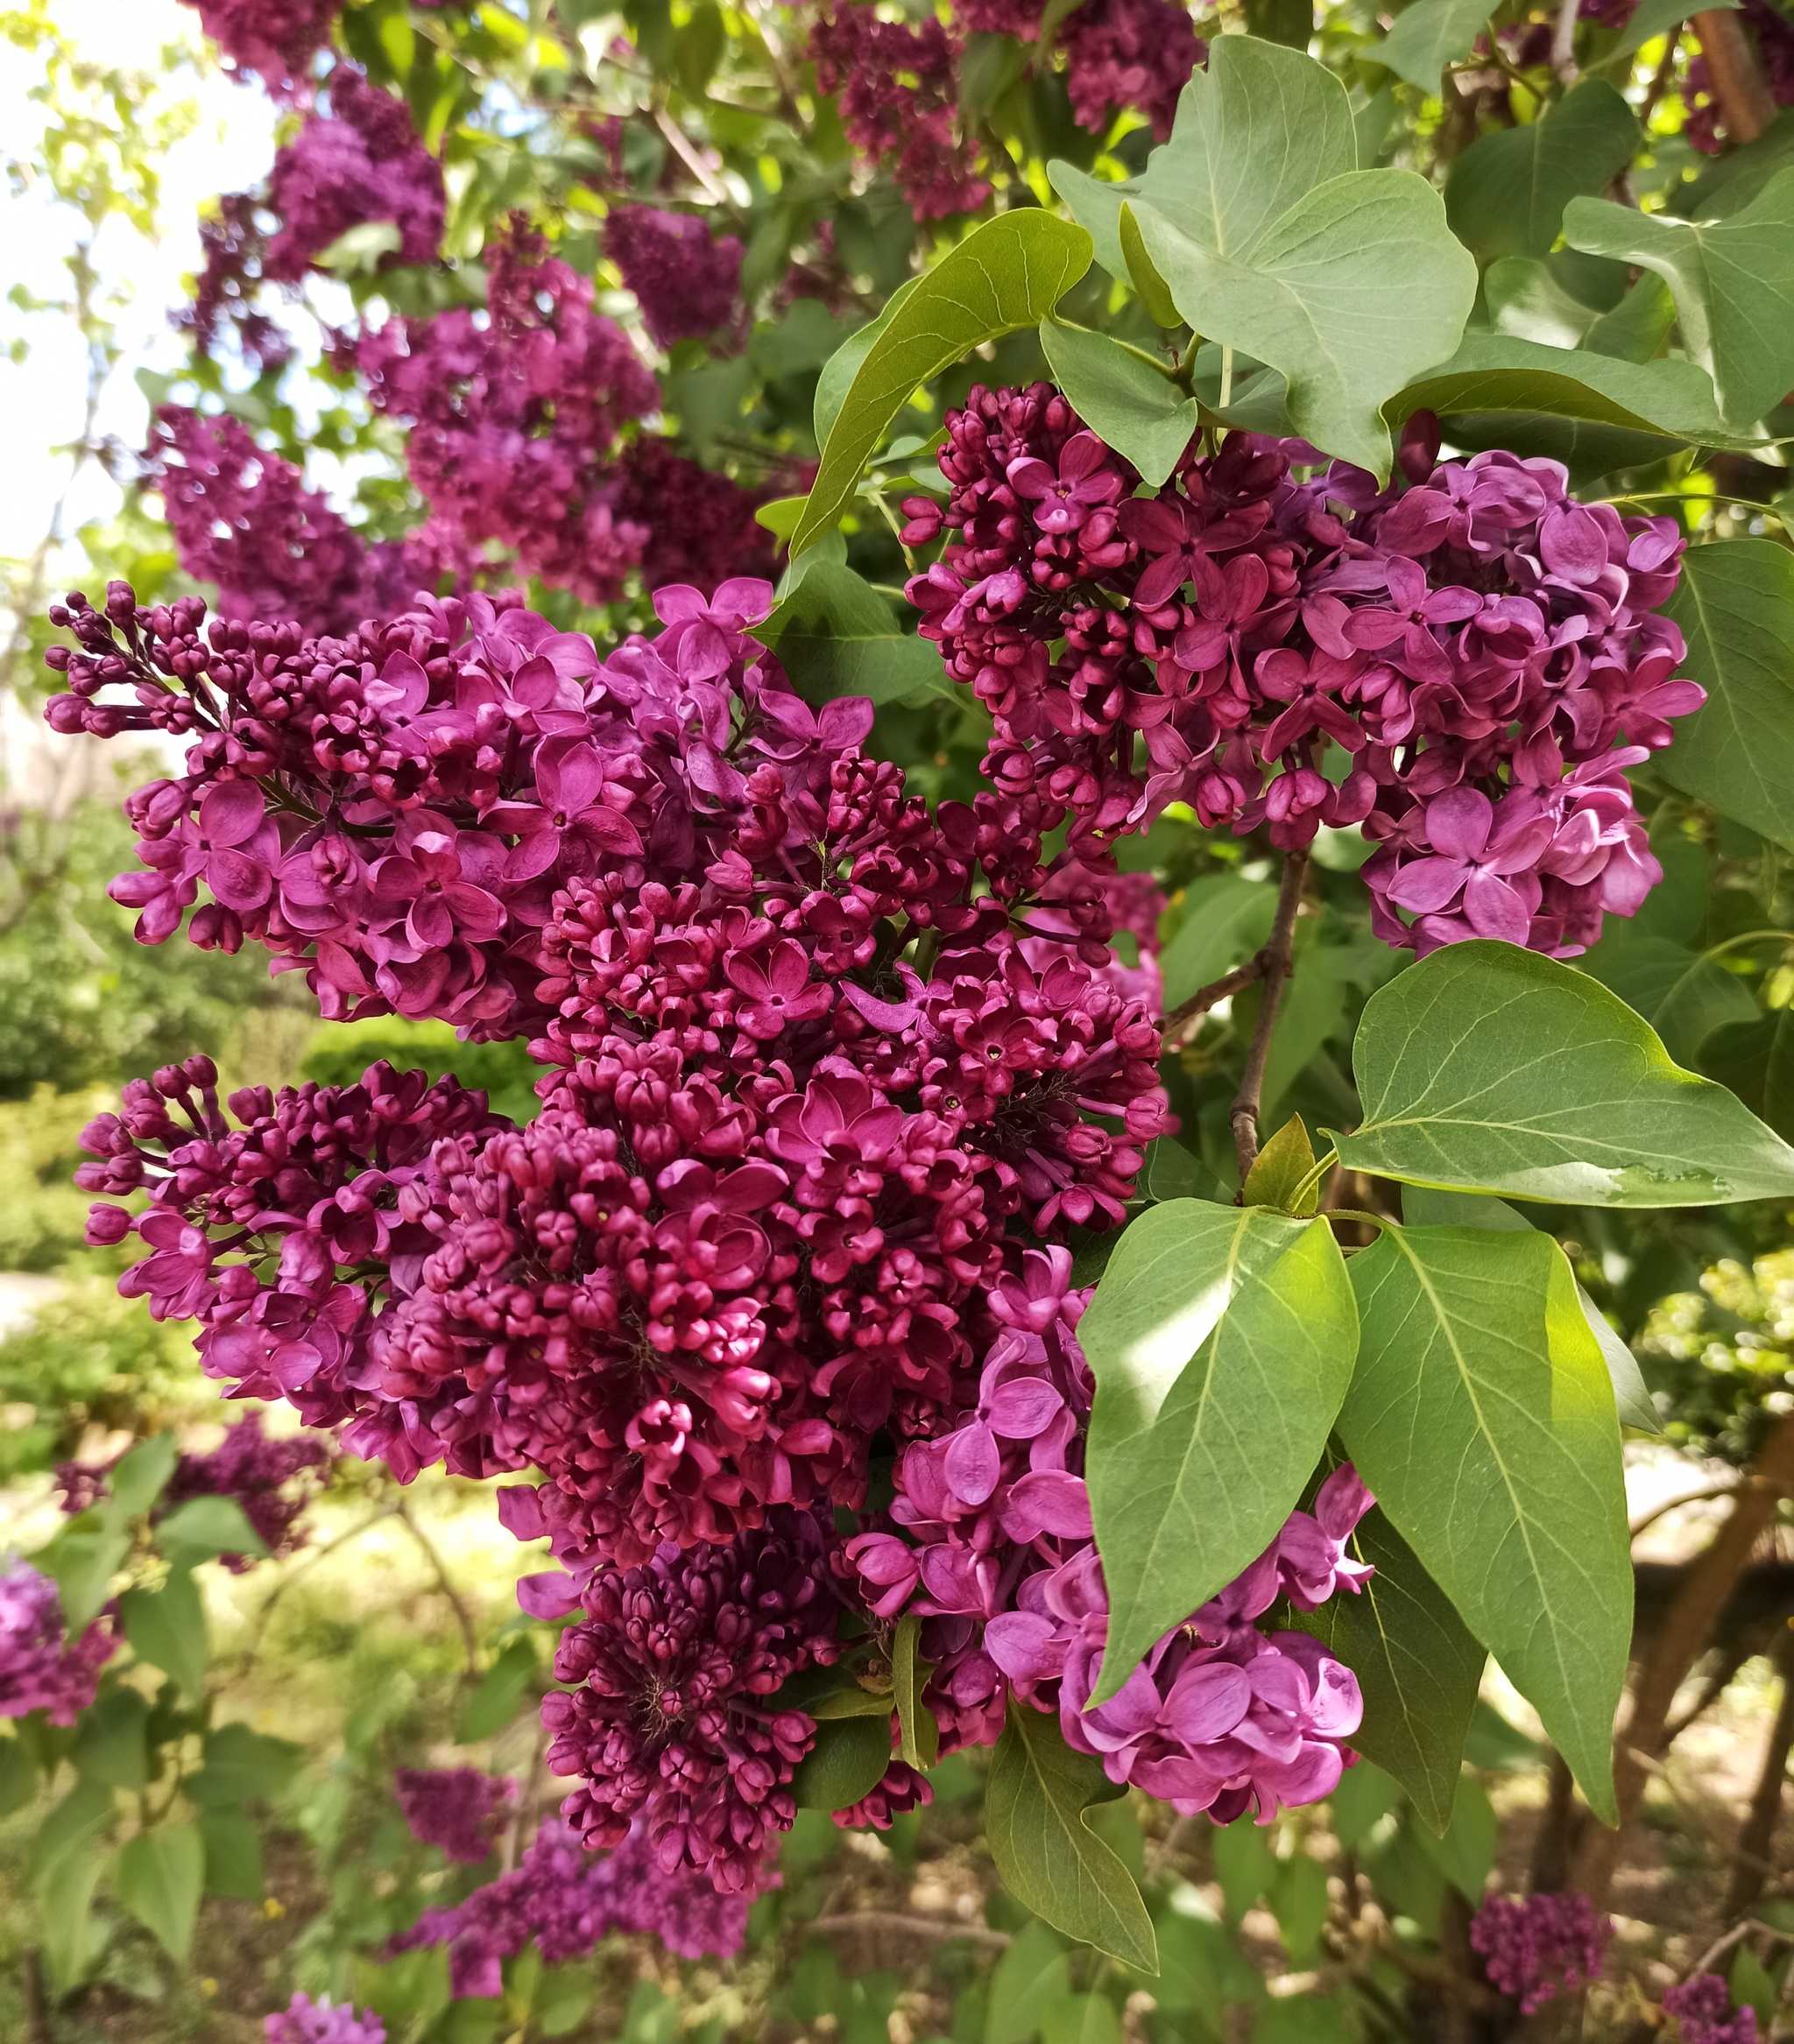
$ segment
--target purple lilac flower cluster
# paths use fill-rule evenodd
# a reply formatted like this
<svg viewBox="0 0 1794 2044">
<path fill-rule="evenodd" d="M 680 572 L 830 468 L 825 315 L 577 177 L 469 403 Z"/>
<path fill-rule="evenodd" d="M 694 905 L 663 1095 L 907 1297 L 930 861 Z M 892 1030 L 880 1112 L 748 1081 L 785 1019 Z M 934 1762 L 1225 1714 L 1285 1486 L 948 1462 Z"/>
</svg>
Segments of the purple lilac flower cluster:
<svg viewBox="0 0 1794 2044">
<path fill-rule="evenodd" d="M 331 1450 L 328 1441 L 307 1434 L 272 1439 L 265 1434 L 261 1413 L 252 1410 L 228 1429 L 222 1445 L 206 1454 L 181 1454 L 151 1517 L 152 1525 L 181 1505 L 201 1496 L 232 1498 L 272 1555 L 290 1554 L 304 1546 L 307 1535 L 299 1522 L 310 1499 L 310 1491 L 295 1479 L 328 1466 Z M 73 1515 L 93 1507 L 106 1496 L 112 1463 L 98 1466 L 71 1463 L 59 1466 L 55 1474 L 64 1512 Z M 219 1558 L 235 1574 L 253 1566 L 250 1556 L 227 1553 Z"/>
<path fill-rule="evenodd" d="M 1073 812 L 1075 845 L 1141 828 L 1174 799 L 1190 802 L 1205 827 L 1260 828 L 1285 849 L 1307 844 L 1320 827 L 1358 824 L 1381 848 L 1363 869 L 1380 936 L 1423 951 L 1469 936 L 1495 937 L 1564 956 L 1594 942 L 1605 912 L 1632 914 L 1660 874 L 1623 776 L 1706 697 L 1675 671 L 1685 651 L 1677 628 L 1654 612 L 1674 590 L 1685 542 L 1676 523 L 1575 503 L 1560 464 L 1496 452 L 1437 465 L 1437 438 L 1414 427 L 1402 450 L 1409 485 L 1399 491 L 1339 462 L 1302 482 L 1324 459 L 1304 443 L 1234 433 L 1212 458 L 1191 449 L 1156 498 L 1136 497 L 1138 476 L 1042 384 L 1024 391 L 974 389 L 939 455 L 950 499 L 906 501 L 908 545 L 950 535 L 941 558 L 908 588 L 953 676 L 973 687 L 998 722 L 986 770 L 1005 792 L 1039 792 Z M 1347 755 L 1338 778 L 1322 771 L 1330 744 Z"/>
<path fill-rule="evenodd" d="M 1353 1757 L 1346 1742 L 1360 1721 L 1361 1700 L 1353 1674 L 1305 1632 L 1262 1632 L 1256 1622 L 1281 1601 L 1309 1612 L 1341 1589 L 1356 1592 L 1370 1569 L 1346 1558 L 1348 1538 L 1372 1500 L 1348 1464 L 1326 1479 L 1311 1513 L 1299 1511 L 1251 1568 L 1156 1644 L 1114 1699 L 1093 1709 L 1088 1703 L 1106 1639 L 1108 1605 L 1081 1468 L 1093 1382 L 1073 1332 L 1090 1293 L 1069 1288 L 1070 1254 L 1059 1247 L 1026 1252 L 1020 1277 L 999 1279 L 988 1300 L 999 1329 L 985 1361 L 976 1399 L 950 1428 L 907 1448 L 895 1468 L 896 1499 L 886 1523 L 847 1543 L 868 1607 L 886 1622 L 908 1611 L 922 1617 L 922 1651 L 934 1666 L 925 1698 L 941 1723 L 943 1747 L 991 1741 L 1001 1727 L 1006 1691 L 1057 1716 L 1069 1744 L 1100 1758 L 1112 1780 L 1136 1784 L 1186 1815 L 1204 1810 L 1223 1824 L 1254 1807 L 1260 1822 L 1329 1794 Z"/>
<path fill-rule="evenodd" d="M 25 1561 L 14 1556 L 0 1574 L 0 1716 L 18 1717 L 42 1709 L 54 1725 L 67 1727 L 94 1702 L 99 1674 L 120 1645 L 109 1615 L 95 1618 L 74 1641 L 67 1639 L 57 1583 Z"/>
<path fill-rule="evenodd" d="M 298 468 L 258 447 L 247 428 L 235 418 L 169 405 L 154 413 L 152 442 L 143 457 L 150 485 L 160 494 L 183 567 L 194 578 L 217 584 L 222 617 L 304 617 L 312 635 L 351 634 L 361 619 L 399 608 L 420 589 L 434 589 L 445 570 L 459 577 L 472 564 L 457 554 L 440 530 L 428 525 L 401 541 L 367 542 L 316 492 L 307 489 Z"/>
<path fill-rule="evenodd" d="M 519 227 L 487 244 L 488 303 L 482 314 L 456 307 L 427 319 L 396 318 L 363 333 L 351 349 L 373 408 L 409 423 L 407 456 L 412 480 L 430 503 L 433 517 L 471 547 L 492 540 L 516 551 L 521 569 L 596 604 L 614 599 L 643 553 L 647 531 L 616 513 L 618 472 L 612 456 L 625 426 L 659 408 L 658 386 L 620 328 L 592 310 L 592 283 L 545 250 L 542 240 Z"/>
<path fill-rule="evenodd" d="M 1719 1973 L 1701 1973 L 1668 1990 L 1663 1997 L 1663 2010 L 1677 2023 L 1680 2044 L 1756 2044 L 1758 2033 L 1755 2010 L 1748 2005 L 1734 2008 L 1727 1983 Z"/>
<path fill-rule="evenodd" d="M 316 2002 L 302 1991 L 295 1993 L 287 2009 L 265 2018 L 265 2044 L 385 2044 L 385 2023 L 371 2010 L 358 2015 L 352 2004 L 334 2004 L 328 1995 Z"/>
<path fill-rule="evenodd" d="M 491 1776 L 476 1767 L 448 1770 L 399 1769 L 394 1774 L 394 1794 L 408 1828 L 421 1843 L 439 1846 L 449 1859 L 470 1864 L 482 1863 L 491 1850 L 494 1825 L 517 1801 L 518 1785 L 512 1778 Z"/>
<path fill-rule="evenodd" d="M 715 239 L 702 218 L 638 205 L 615 208 L 605 221 L 604 253 L 616 264 L 625 287 L 636 296 L 646 329 L 657 346 L 666 349 L 682 339 L 701 339 L 736 321 L 742 310 L 740 285 L 741 243 L 734 236 Z"/>
<path fill-rule="evenodd" d="M 962 46 L 940 20 L 930 16 L 914 26 L 880 20 L 871 4 L 841 4 L 812 25 L 807 49 L 822 91 L 837 95 L 842 124 L 851 144 L 872 159 L 892 159 L 892 172 L 915 215 L 921 220 L 942 218 L 982 206 L 993 187 L 978 171 L 978 146 L 960 122 L 957 68 Z"/>
<path fill-rule="evenodd" d="M 427 1911 L 416 1925 L 389 1941 L 389 1953 L 447 1945 L 452 1992 L 457 1998 L 495 1997 L 502 1992 L 501 1963 L 535 1942 L 545 1962 L 556 1966 L 585 1956 L 611 1932 L 649 1933 L 681 1956 L 732 1956 L 744 1943 L 750 1895 L 719 1892 L 700 1874 L 665 1871 L 639 1822 L 614 1851 L 593 1855 L 563 1824 L 544 1823 L 513 1871 L 481 1887 L 457 1907 Z"/>
<path fill-rule="evenodd" d="M 364 222 L 392 222 L 401 238 L 391 259 L 407 265 L 432 262 L 437 255 L 444 222 L 445 198 L 441 167 L 419 140 L 405 102 L 373 85 L 353 66 L 338 64 L 328 74 L 329 116 L 310 114 L 295 138 L 278 151 L 268 183 L 266 205 L 281 221 L 261 257 L 261 274 L 276 281 L 297 282 L 319 256 L 350 229 Z"/>
<path fill-rule="evenodd" d="M 194 773 L 133 797 L 151 870 L 114 884 L 155 939 L 173 933 L 202 878 L 215 899 L 194 914 L 201 941 L 259 937 L 307 972 L 327 1012 L 432 1013 L 502 1036 L 538 1030 L 545 1110 L 513 1131 L 450 1085 L 416 1101 L 379 1068 L 350 1096 L 242 1095 L 232 1133 L 199 1078 L 194 1163 L 155 1083 L 133 1090 L 119 1124 L 95 1124 L 89 1190 L 158 1193 L 142 1222 L 101 1209 L 96 1240 L 138 1227 L 156 1251 L 131 1276 L 164 1313 L 200 1315 L 207 1367 L 257 1396 L 289 1394 L 314 1425 L 352 1420 L 345 1443 L 407 1474 L 439 1457 L 466 1474 L 535 1467 L 551 1482 L 506 1504 L 567 1561 L 645 1561 L 664 1540 L 726 1540 L 780 1503 L 858 1499 L 871 1431 L 929 1432 L 974 1366 L 964 1319 L 1003 1258 L 1006 1229 L 1119 1223 L 1147 1140 L 1167 1125 L 1151 1013 L 1109 983 L 1105 891 L 1041 849 L 1056 812 L 992 794 L 929 817 L 894 769 L 865 757 L 865 703 L 810 711 L 742 626 L 771 605 L 766 584 L 728 584 L 709 606 L 691 589 L 660 592 L 668 630 L 599 664 L 590 645 L 521 613 L 439 604 L 343 647 L 258 627 L 199 638 L 197 610 L 63 610 L 83 640 L 58 709 L 95 728 L 214 726 L 189 757 Z M 277 1208 L 259 1188 L 274 1141 L 320 1159 Z M 939 930 L 943 945 L 928 982 L 894 958 L 901 927 Z M 1045 895 L 1064 937 L 1011 935 L 1008 913 Z M 401 1156 L 385 1123 L 402 1099 L 414 1126 Z M 95 702 L 111 680 L 135 689 L 136 712 Z"/>
<path fill-rule="evenodd" d="M 722 1546 L 664 1547 L 644 1566 L 591 1573 L 578 1596 L 583 1617 L 564 1632 L 554 1666 L 557 1681 L 576 1687 L 548 1695 L 542 1706 L 551 1771 L 582 1779 L 562 1811 L 589 1846 L 620 1844 L 639 1820 L 649 1850 L 663 1872 L 703 1871 L 719 1892 L 752 1892 L 765 1885 L 764 1863 L 796 1815 L 790 1778 L 815 1740 L 815 1721 L 801 1710 L 778 1709 L 770 1700 L 792 1673 L 834 1662 L 841 1609 L 830 1557 L 837 1542 L 826 1512 L 774 1507 L 764 1526 Z M 564 1608 L 572 1585 L 564 1578 L 534 1578 L 529 1600 L 539 1610 Z"/>
<path fill-rule="evenodd" d="M 279 99 L 295 96 L 307 88 L 314 60 L 326 48 L 343 0 L 185 0 L 198 10 L 204 32 L 238 73 L 258 75 L 268 92 Z"/>
<path fill-rule="evenodd" d="M 1483 1956 L 1488 1978 L 1500 1991 L 1518 2002 L 1522 2014 L 1529 2014 L 1559 1994 L 1572 1992 L 1599 1975 L 1613 1927 L 1610 1918 L 1597 1914 L 1586 1894 L 1574 1891 L 1515 1897 L 1491 1896 L 1480 1906 L 1470 1925 L 1471 1947 Z"/>
<path fill-rule="evenodd" d="M 1085 0 L 1056 26 L 1054 46 L 1066 58 L 1065 81 L 1074 117 L 1086 130 L 1105 135 L 1118 111 L 1134 109 L 1148 116 L 1156 137 L 1162 142 L 1170 132 L 1179 95 L 1196 68 L 1206 60 L 1207 46 L 1197 34 L 1187 7 L 1177 0 Z M 1031 44 L 1038 39 L 1045 11 L 1040 0 L 954 0 L 955 24 L 965 33 L 1004 33 Z"/>
</svg>

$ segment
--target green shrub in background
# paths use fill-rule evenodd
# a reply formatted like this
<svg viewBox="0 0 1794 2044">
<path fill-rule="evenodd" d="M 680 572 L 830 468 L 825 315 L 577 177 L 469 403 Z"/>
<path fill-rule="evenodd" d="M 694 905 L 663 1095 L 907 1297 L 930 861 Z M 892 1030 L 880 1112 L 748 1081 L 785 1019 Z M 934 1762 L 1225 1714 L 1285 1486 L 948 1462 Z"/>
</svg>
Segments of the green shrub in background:
<svg viewBox="0 0 1794 2044">
<path fill-rule="evenodd" d="M 384 1059 L 398 1069 L 423 1068 L 434 1081 L 451 1072 L 463 1085 L 485 1090 L 493 1109 L 518 1122 L 531 1120 L 540 1105 L 533 1087 L 542 1073 L 521 1041 L 476 1044 L 459 1041 L 451 1025 L 436 1021 L 417 1022 L 390 1015 L 355 1023 L 319 1025 L 300 1062 L 299 1078 L 327 1085 L 347 1086 L 357 1083 L 369 1066 Z"/>
</svg>

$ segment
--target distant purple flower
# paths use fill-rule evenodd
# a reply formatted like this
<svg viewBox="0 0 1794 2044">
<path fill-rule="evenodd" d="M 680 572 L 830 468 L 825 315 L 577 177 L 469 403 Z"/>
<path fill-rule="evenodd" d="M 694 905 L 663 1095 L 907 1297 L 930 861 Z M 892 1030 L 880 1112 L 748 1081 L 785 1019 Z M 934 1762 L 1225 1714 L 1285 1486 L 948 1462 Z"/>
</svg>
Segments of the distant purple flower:
<svg viewBox="0 0 1794 2044">
<path fill-rule="evenodd" d="M 731 322 L 741 307 L 740 279 L 741 243 L 734 236 L 715 239 L 703 219 L 635 204 L 613 209 L 605 223 L 604 244 L 606 256 L 617 265 L 625 287 L 636 296 L 646 328 L 658 347 L 668 348 L 682 339 L 700 339 Z"/>
<path fill-rule="evenodd" d="M 333 2004 L 328 1996 L 315 2003 L 302 1991 L 294 1994 L 287 2010 L 265 2018 L 266 2044 L 385 2044 L 385 2031 L 382 2019 L 371 2010 L 358 2016 L 351 2004 Z"/>
<path fill-rule="evenodd" d="M 432 262 L 439 250 L 446 201 L 440 166 L 416 136 L 405 102 L 371 84 L 353 66 L 339 65 L 328 75 L 330 116 L 309 116 L 297 137 L 279 150 L 270 175 L 265 203 L 282 222 L 265 247 L 261 273 L 274 281 L 297 282 L 315 260 L 350 229 L 366 223 L 392 222 L 401 237 L 389 260 L 411 266 Z"/>
<path fill-rule="evenodd" d="M 1701 1973 L 1668 1990 L 1663 1997 L 1662 2008 L 1678 2024 L 1681 2044 L 1756 2044 L 1757 2026 L 1755 2010 L 1745 2005 L 1734 2009 L 1728 1986 L 1720 1974 Z"/>
<path fill-rule="evenodd" d="M 278 98 L 298 95 L 307 81 L 313 60 L 329 42 L 331 28 L 343 0 L 186 0 L 198 10 L 204 31 L 240 73 L 258 74 L 268 91 Z"/>
<path fill-rule="evenodd" d="M 492 1829 L 497 1819 L 517 1801 L 517 1783 L 510 1777 L 494 1777 L 476 1767 L 465 1767 L 446 1771 L 399 1769 L 394 1774 L 394 1793 L 407 1826 L 421 1843 L 440 1846 L 449 1859 L 470 1864 L 484 1862 L 492 1849 Z"/>
<path fill-rule="evenodd" d="M 502 1991 L 501 1962 L 523 1951 L 533 1939 L 546 1963 L 556 1966 L 583 1956 L 612 1931 L 653 1935 L 670 1951 L 682 1956 L 731 1956 L 744 1942 L 751 1893 L 719 1895 L 703 1874 L 666 1871 L 639 1820 L 614 1851 L 596 1854 L 584 1849 L 571 1829 L 559 1822 L 544 1823 L 512 1871 L 479 1888 L 457 1907 L 429 1911 L 412 1928 L 390 1940 L 389 1953 L 447 1945 L 452 1991 L 456 1998 L 493 1997 Z"/>
<path fill-rule="evenodd" d="M 1158 141 L 1169 136 L 1180 92 L 1206 54 L 1206 44 L 1196 34 L 1187 6 L 1176 0 L 1086 0 L 1061 24 L 1057 39 L 1067 58 L 1066 83 L 1075 119 L 1088 130 L 1105 134 L 1116 112 L 1134 109 L 1146 115 Z"/>
<path fill-rule="evenodd" d="M 1613 1932 L 1611 1919 L 1597 1914 L 1586 1894 L 1575 1891 L 1515 1897 L 1494 1895 L 1484 1901 L 1471 1922 L 1470 1942 L 1483 1957 L 1489 1979 L 1502 1992 L 1519 2003 L 1522 2014 L 1529 2014 L 1557 1995 L 1571 1992 L 1592 1981 L 1600 1971 L 1605 1948 Z"/>
<path fill-rule="evenodd" d="M 120 1645 L 108 1618 L 95 1618 L 76 1641 L 67 1641 L 57 1583 L 22 1559 L 14 1558 L 0 1575 L 0 1716 L 18 1717 L 38 1709 L 46 1710 L 52 1723 L 67 1728 L 93 1703 L 100 1672 Z"/>
</svg>

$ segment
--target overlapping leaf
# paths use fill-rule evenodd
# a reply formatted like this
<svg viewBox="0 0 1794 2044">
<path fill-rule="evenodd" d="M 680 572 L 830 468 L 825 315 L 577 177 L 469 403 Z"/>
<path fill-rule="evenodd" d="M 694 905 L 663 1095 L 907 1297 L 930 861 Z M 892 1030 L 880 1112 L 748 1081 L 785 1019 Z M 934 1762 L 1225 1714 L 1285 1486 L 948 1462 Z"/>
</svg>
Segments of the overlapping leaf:
<svg viewBox="0 0 1794 2044">
<path fill-rule="evenodd" d="M 1485 265 L 1504 257 L 1544 257 L 1557 243 L 1567 205 L 1580 195 L 1601 194 L 1630 160 L 1641 139 L 1637 118 L 1619 92 L 1604 81 L 1588 80 L 1579 85 L 1536 122 L 1486 133 L 1453 161 L 1445 184 L 1445 207 L 1452 229 Z"/>
</svg>

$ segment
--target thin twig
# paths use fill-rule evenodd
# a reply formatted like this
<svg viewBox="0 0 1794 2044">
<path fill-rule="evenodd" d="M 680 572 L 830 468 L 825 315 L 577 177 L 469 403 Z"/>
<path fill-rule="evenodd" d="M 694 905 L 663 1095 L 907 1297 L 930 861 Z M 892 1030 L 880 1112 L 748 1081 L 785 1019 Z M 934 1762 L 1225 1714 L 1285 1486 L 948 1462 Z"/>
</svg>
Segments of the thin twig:
<svg viewBox="0 0 1794 2044">
<path fill-rule="evenodd" d="M 1628 1536 L 1635 1540 L 1662 1518 L 1685 1505 L 1734 1498 L 1741 1491 L 1752 1487 L 1752 1480 L 1748 1478 L 1741 1482 L 1734 1482 L 1672 1498 L 1655 1507 L 1628 1526 Z"/>
<path fill-rule="evenodd" d="M 1715 1962 L 1754 1933 L 1761 1933 L 1776 1941 L 1785 1943 L 1794 1943 L 1794 1932 L 1781 1930 L 1748 1916 L 1723 1934 L 1693 1964 L 1683 1977 L 1689 1978 L 1714 1969 Z"/>
<path fill-rule="evenodd" d="M 1184 1038 L 1196 1033 L 1185 1025 L 1197 1025 L 1212 1007 L 1263 977 L 1266 954 L 1262 950 L 1245 964 L 1199 990 L 1166 1016 L 1163 1030 L 1164 1047 L 1169 1050 L 1177 1047 Z"/>
<path fill-rule="evenodd" d="M 653 116 L 657 127 L 691 173 L 712 201 L 739 219 L 741 209 L 731 194 L 717 180 L 679 125 L 664 109 L 656 109 Z"/>
<path fill-rule="evenodd" d="M 392 1506 L 392 1513 L 406 1528 L 426 1557 L 436 1576 L 438 1587 L 455 1614 L 463 1640 L 467 1675 L 472 1679 L 478 1672 L 478 1634 L 471 1615 L 455 1584 L 437 1548 L 411 1516 L 407 1505 L 402 1503 Z"/>
<path fill-rule="evenodd" d="M 1672 78 L 1679 47 L 1683 25 L 1678 23 L 1669 30 L 1663 57 L 1651 79 L 1638 112 L 1639 125 L 1648 133 L 1652 115 Z"/>
<path fill-rule="evenodd" d="M 1286 856 L 1272 933 L 1264 953 L 1264 990 L 1240 1088 L 1230 1117 L 1242 1183 L 1257 1158 L 1259 1148 L 1258 1117 L 1265 1075 L 1283 983 L 1290 974 L 1296 921 L 1309 862 L 1307 849 L 1291 849 Z"/>
<path fill-rule="evenodd" d="M 1009 1935 L 981 1926 L 893 1912 L 866 1911 L 820 1916 L 813 1921 L 808 1928 L 821 1934 L 870 1928 L 883 1928 L 947 1940 L 966 1938 L 996 1949 L 1006 1949 L 1014 1942 Z"/>
<path fill-rule="evenodd" d="M 1551 67 L 1562 83 L 1567 85 L 1575 75 L 1574 39 L 1579 13 L 1579 0 L 1561 0 L 1553 35 L 1551 52 Z"/>
</svg>

